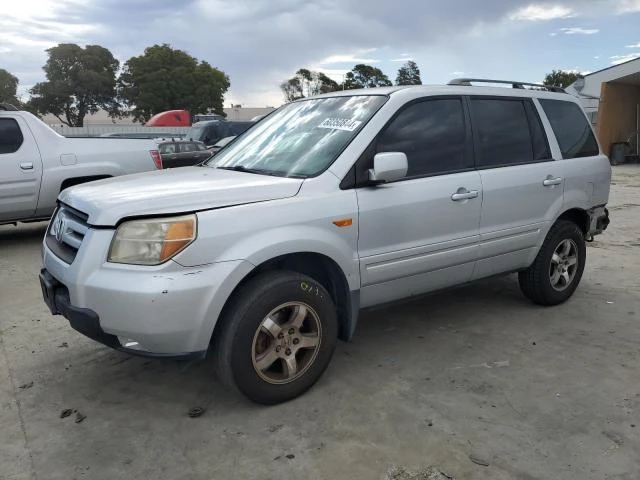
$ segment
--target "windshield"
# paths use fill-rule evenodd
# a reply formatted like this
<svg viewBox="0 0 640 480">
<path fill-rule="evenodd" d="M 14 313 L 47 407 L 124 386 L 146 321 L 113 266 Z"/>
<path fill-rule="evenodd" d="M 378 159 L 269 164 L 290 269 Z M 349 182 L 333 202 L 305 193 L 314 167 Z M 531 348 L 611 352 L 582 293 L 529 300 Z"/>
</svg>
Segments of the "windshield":
<svg viewBox="0 0 640 480">
<path fill-rule="evenodd" d="M 205 133 L 205 128 L 203 127 L 190 127 L 187 131 L 184 138 L 191 140 L 199 141 L 203 141 L 204 131 Z"/>
<path fill-rule="evenodd" d="M 382 105 L 388 97 L 372 95 L 324 98 L 295 102 L 284 106 L 260 122 L 215 156 L 207 165 L 212 167 L 281 176 L 304 177 L 314 176 L 325 170 L 330 165 L 364 125 Z"/>
</svg>

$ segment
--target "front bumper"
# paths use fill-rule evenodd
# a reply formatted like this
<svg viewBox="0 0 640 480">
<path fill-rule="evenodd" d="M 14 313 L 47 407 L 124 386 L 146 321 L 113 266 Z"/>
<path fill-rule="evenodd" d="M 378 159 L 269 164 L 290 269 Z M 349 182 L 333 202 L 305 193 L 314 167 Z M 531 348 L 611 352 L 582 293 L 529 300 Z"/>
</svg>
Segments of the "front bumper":
<svg viewBox="0 0 640 480">
<path fill-rule="evenodd" d="M 206 354 L 206 350 L 186 353 L 157 353 L 131 348 L 122 344 L 118 336 L 106 333 L 101 327 L 98 314 L 91 309 L 75 307 L 71 304 L 68 289 L 55 279 L 46 269 L 42 269 L 39 275 L 43 298 L 53 315 L 63 315 L 69 322 L 71 327 L 75 330 L 91 339 L 117 350 L 136 355 L 151 357 L 167 357 L 181 359 L 196 359 L 203 358 Z"/>
<path fill-rule="evenodd" d="M 106 261 L 106 255 L 113 235 L 112 231 L 104 229 L 89 229 L 72 263 L 64 262 L 43 242 L 43 271 L 41 278 L 44 299 L 53 313 L 65 316 L 76 330 L 107 346 L 139 355 L 158 357 L 186 357 L 201 356 L 207 351 L 214 328 L 224 304 L 235 287 L 254 266 L 242 260 L 216 263 L 194 267 L 185 267 L 172 260 L 155 267 L 113 264 Z"/>
</svg>

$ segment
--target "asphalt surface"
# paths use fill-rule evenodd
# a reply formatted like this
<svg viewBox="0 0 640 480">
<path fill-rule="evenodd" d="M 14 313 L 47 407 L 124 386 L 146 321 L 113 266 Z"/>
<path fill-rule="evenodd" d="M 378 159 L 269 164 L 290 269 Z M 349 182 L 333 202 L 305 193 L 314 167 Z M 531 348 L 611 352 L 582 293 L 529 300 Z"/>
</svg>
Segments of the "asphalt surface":
<svg viewBox="0 0 640 480">
<path fill-rule="evenodd" d="M 639 479 L 640 468 L 640 166 L 616 166 L 611 197 L 612 226 L 588 248 L 588 264 L 580 287 L 569 303 L 553 308 L 536 307 L 523 298 L 513 275 L 438 293 L 418 300 L 363 314 L 353 343 L 340 343 L 331 365 L 319 383 L 303 397 L 276 407 L 256 406 L 224 390 L 214 377 L 211 362 L 183 363 L 130 357 L 95 343 L 72 330 L 63 318 L 49 315 L 41 299 L 37 277 L 44 224 L 0 226 L 0 479 L 270 479 L 332 479 L 437 478 L 408 476 L 408 470 L 440 471 L 459 479 Z M 205 407 L 204 415 L 191 419 L 187 412 L 194 407 Z"/>
</svg>

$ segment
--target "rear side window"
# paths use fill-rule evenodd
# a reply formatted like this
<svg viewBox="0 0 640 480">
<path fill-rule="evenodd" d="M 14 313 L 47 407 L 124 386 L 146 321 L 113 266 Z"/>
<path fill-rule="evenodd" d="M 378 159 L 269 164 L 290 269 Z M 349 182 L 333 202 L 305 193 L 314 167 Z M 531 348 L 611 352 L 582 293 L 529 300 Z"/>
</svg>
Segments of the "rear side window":
<svg viewBox="0 0 640 480">
<path fill-rule="evenodd" d="M 24 139 L 19 126 L 16 120 L 9 118 L 0 118 L 0 154 L 14 153 L 19 149 L 22 144 Z"/>
<path fill-rule="evenodd" d="M 462 102 L 460 98 L 428 100 L 413 104 L 405 108 L 388 126 L 379 138 L 377 144 L 376 153 L 385 152 L 402 152 L 406 154 L 408 161 L 408 168 L 407 177 L 414 177 L 440 174 L 462 170 L 471 166 L 465 155 L 466 147 L 466 130 Z"/>
<path fill-rule="evenodd" d="M 161 144 L 159 147 L 159 152 L 162 154 L 172 154 L 176 152 L 176 148 L 175 143 L 164 143 L 166 144 Z"/>
<path fill-rule="evenodd" d="M 181 152 L 185 153 L 194 151 L 197 149 L 194 143 L 190 142 L 184 142 L 180 144 L 180 152 Z"/>
<path fill-rule="evenodd" d="M 472 98 L 470 102 L 472 115 L 473 127 L 477 134 L 478 151 L 476 153 L 479 167 L 487 168 L 528 163 L 540 160 L 544 155 L 543 149 L 534 156 L 533 141 L 524 101 L 517 99 L 502 99 Z"/>
<path fill-rule="evenodd" d="M 595 156 L 599 154 L 599 148 L 597 142 L 588 122 L 580 107 L 576 103 L 559 100 L 540 99 L 544 111 L 548 118 L 559 144 L 563 158 L 573 158 Z"/>
</svg>

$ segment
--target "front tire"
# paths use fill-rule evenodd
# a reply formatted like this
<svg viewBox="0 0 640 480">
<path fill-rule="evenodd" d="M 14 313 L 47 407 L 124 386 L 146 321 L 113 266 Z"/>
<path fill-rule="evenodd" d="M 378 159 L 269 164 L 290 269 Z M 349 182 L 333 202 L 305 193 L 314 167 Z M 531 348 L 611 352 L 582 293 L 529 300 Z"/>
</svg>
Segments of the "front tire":
<svg viewBox="0 0 640 480">
<path fill-rule="evenodd" d="M 519 272 L 519 282 L 522 292 L 535 303 L 546 306 L 556 305 L 564 302 L 571 297 L 580 282 L 586 263 L 586 247 L 583 233 L 575 223 L 565 220 L 561 220 L 552 226 L 533 264 L 526 270 Z"/>
<path fill-rule="evenodd" d="M 263 404 L 275 404 L 287 401 L 300 395 L 310 388 L 320 377 L 330 362 L 337 341 L 338 325 L 336 309 L 331 297 L 323 286 L 309 277 L 295 272 L 275 271 L 261 274 L 250 280 L 235 293 L 221 320 L 220 331 L 216 334 L 214 344 L 217 371 L 222 382 L 227 386 L 238 390 L 252 401 Z"/>
</svg>

